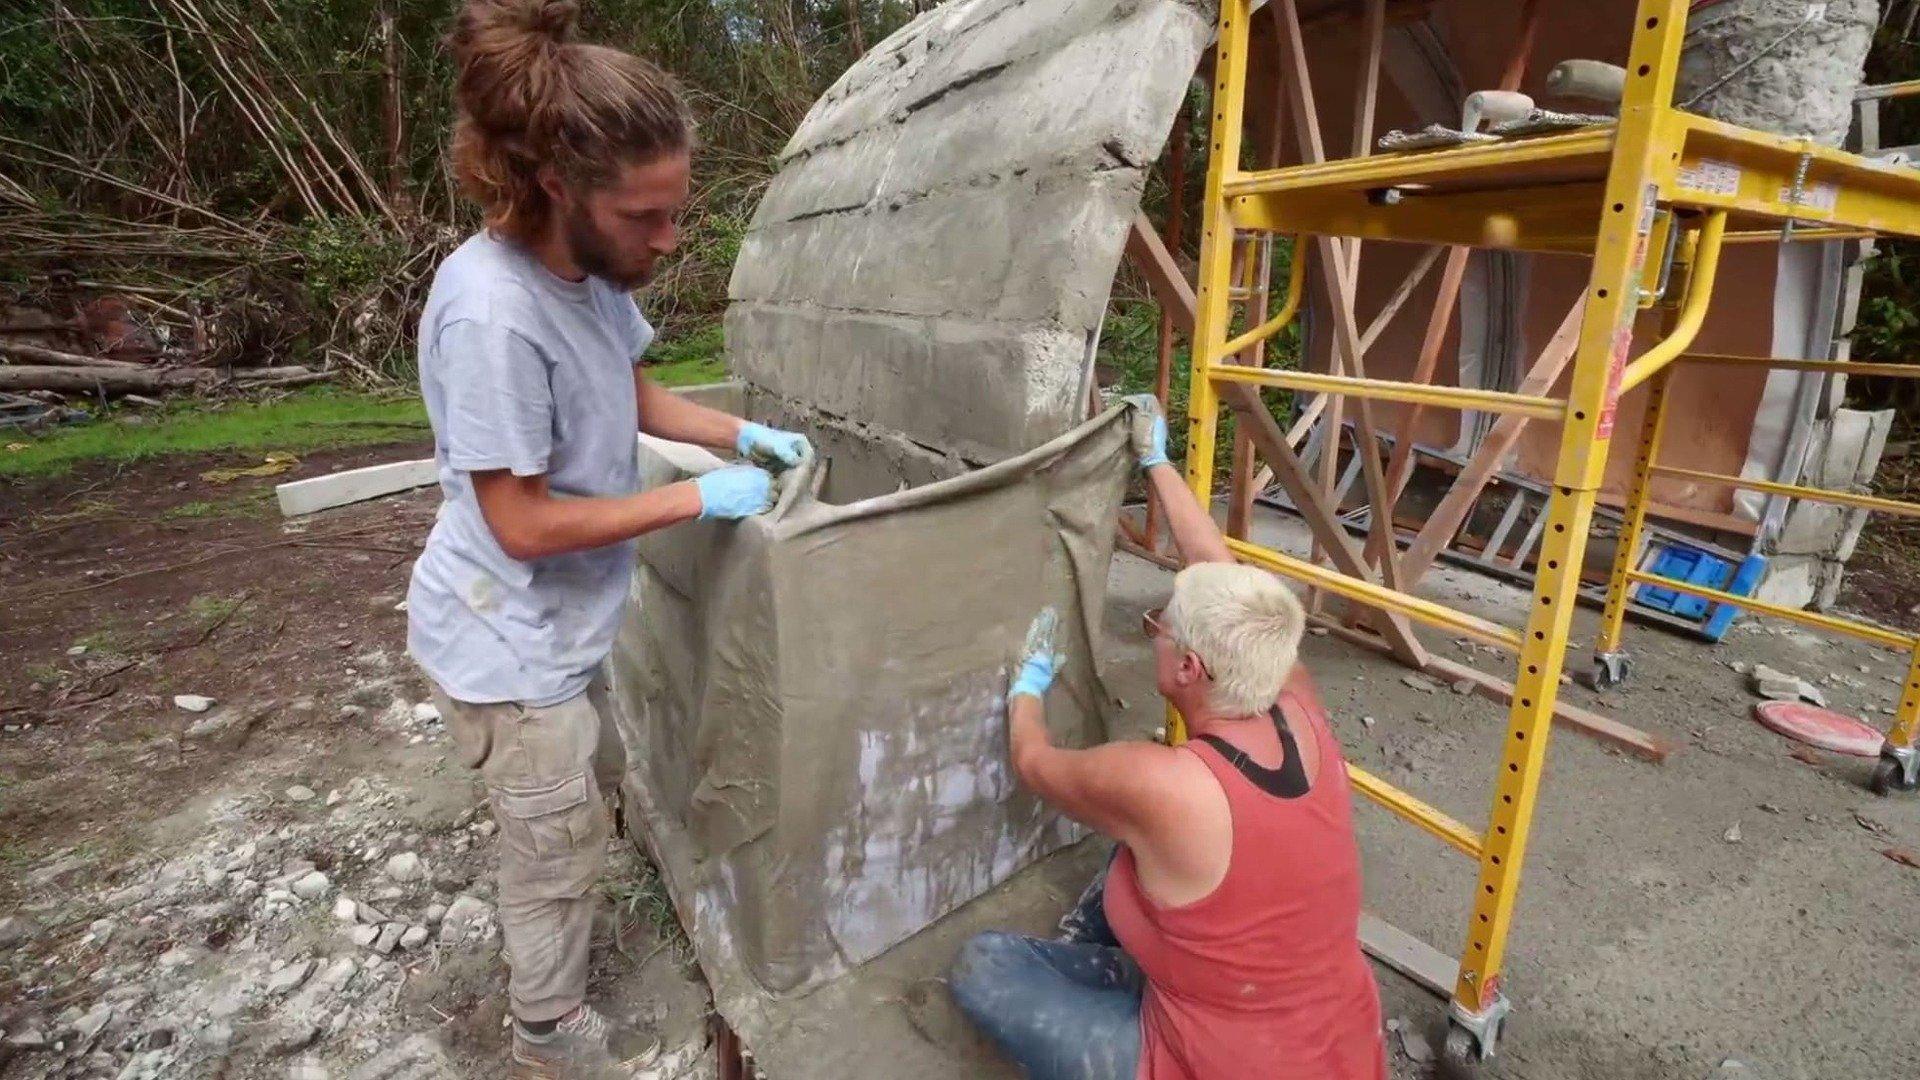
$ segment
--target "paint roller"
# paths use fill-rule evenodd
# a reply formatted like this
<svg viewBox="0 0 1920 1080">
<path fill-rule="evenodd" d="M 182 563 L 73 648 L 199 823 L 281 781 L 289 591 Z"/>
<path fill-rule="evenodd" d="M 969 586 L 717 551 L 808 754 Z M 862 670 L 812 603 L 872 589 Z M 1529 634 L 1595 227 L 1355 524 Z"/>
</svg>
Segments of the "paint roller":
<svg viewBox="0 0 1920 1080">
<path fill-rule="evenodd" d="M 1554 66 L 1548 73 L 1545 80 L 1546 89 L 1553 95 L 1585 99 L 1616 106 L 1622 101 L 1626 73 L 1623 67 L 1605 62 L 1587 59 L 1568 59 Z"/>
<path fill-rule="evenodd" d="M 1482 123 L 1495 124 L 1523 120 L 1530 116 L 1534 108 L 1534 101 L 1529 95 L 1515 91 L 1483 90 L 1468 95 L 1464 101 L 1461 132 L 1476 133 Z"/>
</svg>

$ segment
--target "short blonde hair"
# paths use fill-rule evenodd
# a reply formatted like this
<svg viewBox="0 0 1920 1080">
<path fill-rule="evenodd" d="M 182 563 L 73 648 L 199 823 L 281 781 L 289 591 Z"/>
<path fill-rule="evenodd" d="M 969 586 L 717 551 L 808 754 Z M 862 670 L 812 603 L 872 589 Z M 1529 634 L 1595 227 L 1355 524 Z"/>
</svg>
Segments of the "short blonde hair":
<svg viewBox="0 0 1920 1080">
<path fill-rule="evenodd" d="M 1306 619 L 1301 604 L 1277 576 L 1254 567 L 1230 563 L 1200 563 L 1183 568 L 1175 578 L 1173 596 L 1166 609 L 1164 626 L 1175 643 L 1199 656 L 1214 679 L 1208 703 L 1211 708 L 1232 716 L 1262 714 L 1271 709 L 1296 662 Z"/>
</svg>

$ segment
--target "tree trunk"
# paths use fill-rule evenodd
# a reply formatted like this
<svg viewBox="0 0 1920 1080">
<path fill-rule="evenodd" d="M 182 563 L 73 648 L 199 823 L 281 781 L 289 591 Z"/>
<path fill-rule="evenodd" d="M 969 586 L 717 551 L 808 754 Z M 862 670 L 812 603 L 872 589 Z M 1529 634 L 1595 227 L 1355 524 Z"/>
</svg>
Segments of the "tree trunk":
<svg viewBox="0 0 1920 1080">
<path fill-rule="evenodd" d="M 399 47 L 393 4 L 389 1 L 381 4 L 378 15 L 383 48 L 384 72 L 382 113 L 385 139 L 386 177 L 389 198 L 399 213 L 410 216 L 414 208 L 408 188 L 405 161 L 405 120 L 402 98 L 402 57 Z"/>
<path fill-rule="evenodd" d="M 851 39 L 854 59 L 857 60 L 864 55 L 865 49 L 859 4 L 859 0 L 845 0 L 846 15 Z"/>
</svg>

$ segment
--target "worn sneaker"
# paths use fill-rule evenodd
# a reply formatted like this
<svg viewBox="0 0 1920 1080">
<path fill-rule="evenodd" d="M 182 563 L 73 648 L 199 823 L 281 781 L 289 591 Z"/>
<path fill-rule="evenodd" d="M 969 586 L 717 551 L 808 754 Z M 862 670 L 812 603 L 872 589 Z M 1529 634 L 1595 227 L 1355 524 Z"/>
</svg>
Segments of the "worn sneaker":
<svg viewBox="0 0 1920 1080">
<path fill-rule="evenodd" d="M 527 1080 L 612 1080 L 632 1077 L 657 1059 L 661 1044 L 637 1031 L 613 1021 L 585 1004 L 560 1020 L 553 1031 L 543 1036 L 531 1035 L 517 1021 L 513 1023 L 512 1052 L 517 1077 Z"/>
</svg>

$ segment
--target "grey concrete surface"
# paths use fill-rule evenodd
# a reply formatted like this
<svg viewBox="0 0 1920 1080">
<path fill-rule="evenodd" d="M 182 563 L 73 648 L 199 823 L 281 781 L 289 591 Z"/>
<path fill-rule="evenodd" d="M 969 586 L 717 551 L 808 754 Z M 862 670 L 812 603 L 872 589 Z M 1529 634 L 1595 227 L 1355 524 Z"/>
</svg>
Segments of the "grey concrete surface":
<svg viewBox="0 0 1920 1080">
<path fill-rule="evenodd" d="M 1792 607 L 1812 606 L 1823 611 L 1834 604 L 1848 563 L 1868 518 L 1868 512 L 1810 500 L 1798 500 L 1790 505 L 1780 531 L 1762 550 L 1772 558 L 1756 596 Z M 1804 486 L 1840 491 L 1868 491 L 1884 450 L 1893 417 L 1893 410 L 1866 411 L 1842 408 L 1814 424 L 1808 440 L 1807 458 L 1796 482 Z"/>
<path fill-rule="evenodd" d="M 1803 0 L 1720 0 L 1710 6 L 1699 4 L 1689 18 L 1687 40 L 1675 100 L 1684 109 L 1747 127 L 1839 146 L 1851 122 L 1853 93 L 1861 83 L 1864 62 L 1880 12 L 1878 0 L 1836 0 L 1826 3 L 1808 3 Z"/>
</svg>

